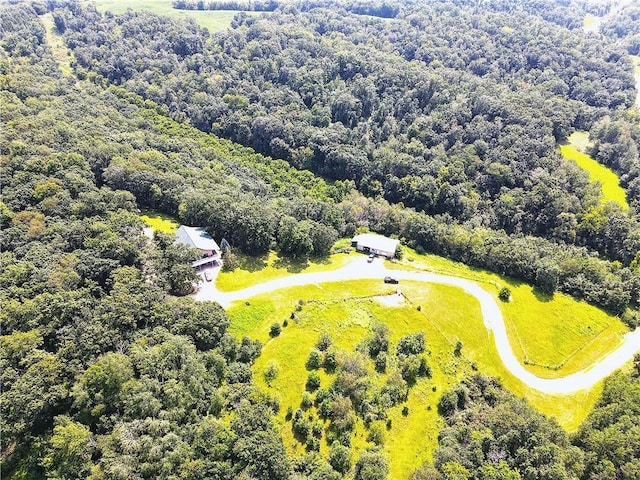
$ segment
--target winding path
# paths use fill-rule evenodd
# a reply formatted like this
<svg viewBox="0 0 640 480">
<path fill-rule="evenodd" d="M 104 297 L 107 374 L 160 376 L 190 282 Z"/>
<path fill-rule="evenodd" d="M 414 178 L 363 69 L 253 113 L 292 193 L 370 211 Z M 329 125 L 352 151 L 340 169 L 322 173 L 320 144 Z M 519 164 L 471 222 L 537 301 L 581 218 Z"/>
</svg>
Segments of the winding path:
<svg viewBox="0 0 640 480">
<path fill-rule="evenodd" d="M 493 332 L 493 337 L 499 356 L 509 372 L 530 387 L 548 394 L 568 394 L 591 387 L 634 358 L 634 354 L 640 352 L 640 328 L 626 334 L 621 345 L 588 368 L 562 378 L 550 379 L 541 378 L 527 371 L 516 358 L 508 338 L 503 317 L 494 297 L 477 283 L 466 279 L 426 272 L 387 269 L 379 259 L 369 265 L 362 256 L 339 270 L 293 275 L 276 279 L 233 292 L 222 292 L 216 289 L 215 281 L 205 283 L 195 296 L 196 300 L 201 301 L 209 300 L 216 301 L 226 308 L 235 302 L 283 288 L 340 281 L 364 279 L 380 279 L 389 274 L 401 280 L 411 280 L 448 285 L 458 287 L 479 300 L 484 323 L 489 333 Z"/>
</svg>

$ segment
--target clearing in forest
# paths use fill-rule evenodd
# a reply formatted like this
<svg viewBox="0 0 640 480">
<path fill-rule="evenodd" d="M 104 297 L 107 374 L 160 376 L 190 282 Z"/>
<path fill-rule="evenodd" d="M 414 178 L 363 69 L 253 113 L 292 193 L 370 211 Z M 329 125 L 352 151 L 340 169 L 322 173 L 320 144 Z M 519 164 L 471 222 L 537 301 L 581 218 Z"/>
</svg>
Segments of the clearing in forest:
<svg viewBox="0 0 640 480">
<path fill-rule="evenodd" d="M 612 201 L 618 203 L 622 208 L 628 209 L 625 190 L 620 186 L 618 176 L 611 170 L 581 151 L 585 149 L 588 144 L 588 134 L 585 132 L 575 132 L 568 139 L 569 144 L 560 146 L 561 154 L 566 158 L 575 162 L 577 165 L 588 173 L 591 181 L 600 183 L 603 196 L 603 202 L 607 202 Z"/>
<path fill-rule="evenodd" d="M 179 223 L 174 218 L 162 213 L 155 211 L 144 211 L 140 216 L 141 221 L 142 220 L 155 231 L 171 234 L 175 233 L 179 226 Z"/>
<path fill-rule="evenodd" d="M 96 0 L 96 4 L 99 11 L 107 11 L 117 14 L 121 14 L 130 9 L 134 11 L 143 11 L 150 12 L 155 14 L 168 16 L 173 18 L 192 19 L 199 25 L 206 28 L 211 32 L 215 32 L 229 28 L 233 17 L 240 12 L 236 10 L 182 10 L 173 8 L 172 4 L 172 0 L 132 0 L 125 2 L 121 0 Z M 250 15 L 255 12 L 245 12 Z"/>
<path fill-rule="evenodd" d="M 391 463 L 392 478 L 407 478 L 410 472 L 430 457 L 437 443 L 437 436 L 441 423 L 436 407 L 441 394 L 447 387 L 474 370 L 501 378 L 504 385 L 515 394 L 526 397 L 539 411 L 555 417 L 568 430 L 575 430 L 597 400 L 601 385 L 567 396 L 549 395 L 530 389 L 507 371 L 484 324 L 477 300 L 456 287 L 404 280 L 397 286 L 373 280 L 354 280 L 295 287 L 272 291 L 252 298 L 229 309 L 232 334 L 261 340 L 264 344 L 263 352 L 254 366 L 254 380 L 268 392 L 279 397 L 281 409 L 279 416 L 285 441 L 290 451 L 301 455 L 305 448 L 293 435 L 291 421 L 285 418 L 289 406 L 294 411 L 301 406 L 308 371 L 305 366 L 309 353 L 321 333 L 330 333 L 339 352 L 352 352 L 371 332 L 371 326 L 380 321 L 389 328 L 392 355 L 397 341 L 402 336 L 419 331 L 425 332 L 429 361 L 433 370 L 432 378 L 420 379 L 410 391 L 406 404 L 396 405 L 387 410 L 391 425 L 384 448 Z M 591 306 L 560 294 L 545 298 L 527 285 L 430 255 L 419 255 L 406 248 L 404 259 L 390 267 L 423 269 L 473 279 L 496 296 L 501 286 L 508 286 L 512 293 L 512 302 L 501 305 L 510 341 L 520 362 L 535 374 L 548 377 L 562 377 L 586 367 L 619 344 L 626 329 L 620 321 Z M 355 451 L 371 445 L 364 422 L 359 418 L 352 441 Z M 380 296 L 396 294 L 400 286 L 404 300 L 394 305 L 380 303 Z M 280 373 L 268 385 L 263 374 L 275 361 Z M 321 388 L 328 387 L 336 376 L 320 370 Z M 385 382 L 384 376 L 376 373 L 371 359 L 369 365 L 373 384 Z M 270 337 L 270 329 L 274 322 L 284 326 L 279 336 Z M 319 418 L 315 408 L 311 405 L 304 413 Z M 457 342 L 462 342 L 461 355 L 456 357 L 455 350 Z M 327 453 L 328 446 L 323 436 L 320 452 Z M 408 406 L 409 414 L 404 416 L 401 409 Z M 262 283 L 255 274 L 252 283 Z"/>
</svg>

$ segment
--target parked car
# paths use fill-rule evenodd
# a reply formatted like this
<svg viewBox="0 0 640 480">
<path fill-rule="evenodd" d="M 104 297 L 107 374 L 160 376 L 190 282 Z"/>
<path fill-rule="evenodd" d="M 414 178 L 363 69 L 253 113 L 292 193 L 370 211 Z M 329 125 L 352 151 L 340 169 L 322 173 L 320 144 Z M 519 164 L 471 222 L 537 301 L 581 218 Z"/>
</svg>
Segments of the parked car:
<svg viewBox="0 0 640 480">
<path fill-rule="evenodd" d="M 212 281 L 213 277 L 212 272 L 210 270 L 206 270 L 204 274 L 206 281 Z"/>
<path fill-rule="evenodd" d="M 397 278 L 389 276 L 385 276 L 387 277 L 384 277 L 384 283 L 393 284 L 398 284 L 399 282 L 399 280 Z"/>
<path fill-rule="evenodd" d="M 370 253 L 367 260 L 368 263 L 371 263 L 374 259 L 376 255 L 374 253 Z"/>
</svg>

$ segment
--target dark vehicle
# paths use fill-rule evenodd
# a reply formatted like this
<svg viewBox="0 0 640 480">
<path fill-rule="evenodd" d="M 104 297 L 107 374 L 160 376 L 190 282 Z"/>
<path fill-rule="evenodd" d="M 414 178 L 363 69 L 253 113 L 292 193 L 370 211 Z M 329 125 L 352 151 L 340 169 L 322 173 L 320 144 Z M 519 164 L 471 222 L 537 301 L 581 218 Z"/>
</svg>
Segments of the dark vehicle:
<svg viewBox="0 0 640 480">
<path fill-rule="evenodd" d="M 370 253 L 368 257 L 367 262 L 370 263 L 374 260 L 375 256 L 375 254 L 374 253 Z"/>
<path fill-rule="evenodd" d="M 393 284 L 398 284 L 399 282 L 399 280 L 397 278 L 389 276 L 385 276 L 387 277 L 384 277 L 384 283 Z"/>
</svg>

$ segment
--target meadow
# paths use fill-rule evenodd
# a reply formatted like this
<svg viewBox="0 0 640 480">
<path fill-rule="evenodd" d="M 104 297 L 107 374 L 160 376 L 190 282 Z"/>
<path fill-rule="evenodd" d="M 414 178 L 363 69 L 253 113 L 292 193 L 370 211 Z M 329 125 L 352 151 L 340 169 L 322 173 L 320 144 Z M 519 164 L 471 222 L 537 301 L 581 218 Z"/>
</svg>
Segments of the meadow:
<svg viewBox="0 0 640 480">
<path fill-rule="evenodd" d="M 419 380 L 411 390 L 406 403 L 391 408 L 388 413 L 392 425 L 386 435 L 394 441 L 385 443 L 384 449 L 391 464 L 391 478 L 407 478 L 412 470 L 431 458 L 442 422 L 437 412 L 437 404 L 442 392 L 465 375 L 477 370 L 485 374 L 498 377 L 509 390 L 528 399 L 539 411 L 556 418 L 566 430 L 574 431 L 593 407 L 601 391 L 601 385 L 569 396 L 547 395 L 531 389 L 507 372 L 498 356 L 494 343 L 483 323 L 477 301 L 457 288 L 417 282 L 401 282 L 402 303 L 388 306 L 383 300 L 397 298 L 396 287 L 379 281 L 362 280 L 296 287 L 258 296 L 230 308 L 231 333 L 239 337 L 245 335 L 263 342 L 263 352 L 254 366 L 254 379 L 263 389 L 279 398 L 281 430 L 288 450 L 296 455 L 303 454 L 304 445 L 297 441 L 285 416 L 288 407 L 299 408 L 305 388 L 307 356 L 321 333 L 329 333 L 340 351 L 352 352 L 369 333 L 372 322 L 381 322 L 389 326 L 392 349 L 400 337 L 418 331 L 425 331 L 433 378 Z M 427 270 L 473 279 L 497 296 L 501 287 L 506 286 L 513 292 L 511 302 L 501 304 L 511 341 L 517 356 L 534 374 L 546 377 L 562 377 L 588 366 L 619 343 L 627 329 L 619 320 L 590 305 L 561 294 L 546 297 L 533 290 L 531 286 L 431 255 L 420 255 L 405 247 L 404 259 L 387 265 L 394 268 Z M 364 423 L 359 418 L 352 443 L 355 452 L 371 446 Z M 279 375 L 268 385 L 264 378 L 265 369 L 274 362 L 279 365 Z M 286 324 L 279 336 L 270 338 L 270 327 L 273 323 Z M 321 370 L 321 385 L 326 388 L 332 380 L 332 376 Z M 371 367 L 372 383 L 383 381 Z M 458 342 L 462 343 L 461 355 L 456 357 L 454 350 Z M 314 268 L 336 268 L 330 262 Z M 256 271 L 251 278 L 256 283 L 261 280 Z M 410 411 L 406 417 L 402 413 L 404 404 Z M 329 451 L 323 440 L 321 451 Z M 248 274 L 239 272 L 245 283 Z M 226 281 L 231 284 L 232 272 Z"/>
<path fill-rule="evenodd" d="M 588 173 L 591 181 L 600 183 L 603 196 L 603 202 L 615 202 L 624 208 L 628 209 L 625 190 L 620 186 L 618 177 L 615 173 L 605 166 L 599 163 L 583 152 L 588 145 L 588 134 L 585 132 L 576 132 L 568 138 L 568 144 L 560 146 L 560 151 L 563 156 L 568 159 L 574 161 L 577 165 Z"/>
</svg>

